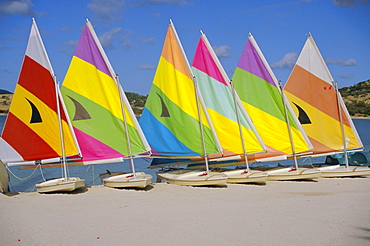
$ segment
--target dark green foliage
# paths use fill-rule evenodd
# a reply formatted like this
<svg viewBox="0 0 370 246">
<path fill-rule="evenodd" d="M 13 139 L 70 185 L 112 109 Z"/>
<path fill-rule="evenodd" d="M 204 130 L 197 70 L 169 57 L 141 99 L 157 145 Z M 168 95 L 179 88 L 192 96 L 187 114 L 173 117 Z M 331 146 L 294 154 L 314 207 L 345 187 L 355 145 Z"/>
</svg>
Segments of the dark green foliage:
<svg viewBox="0 0 370 246">
<path fill-rule="evenodd" d="M 340 92 L 344 100 L 348 110 L 351 116 L 370 116 L 370 80 L 367 80 L 354 85 L 355 86 L 346 87 L 339 89 Z"/>
<path fill-rule="evenodd" d="M 0 89 L 0 94 L 12 94 L 12 93 L 6 90 L 2 89 Z"/>
<path fill-rule="evenodd" d="M 125 92 L 127 98 L 131 106 L 132 107 L 135 114 L 136 115 L 141 115 L 143 108 L 144 108 L 147 97 L 148 96 L 143 96 L 139 94 L 135 93 L 127 92 Z"/>
</svg>

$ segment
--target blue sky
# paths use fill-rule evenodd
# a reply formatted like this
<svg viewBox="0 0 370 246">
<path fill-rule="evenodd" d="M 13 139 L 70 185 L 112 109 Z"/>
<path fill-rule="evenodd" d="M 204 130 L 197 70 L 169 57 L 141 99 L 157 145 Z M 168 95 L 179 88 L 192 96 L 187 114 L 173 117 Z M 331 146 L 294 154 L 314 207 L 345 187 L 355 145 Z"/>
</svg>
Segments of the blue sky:
<svg viewBox="0 0 370 246">
<path fill-rule="evenodd" d="M 106 53 L 126 92 L 134 92 L 144 95 L 148 94 L 161 52 L 169 20 L 172 19 L 190 63 L 193 58 L 201 30 L 205 33 L 231 78 L 247 39 L 248 31 L 252 33 L 279 81 L 286 81 L 307 37 L 307 33 L 311 32 L 335 80 L 339 82 L 339 87 L 349 86 L 370 79 L 370 8 L 368 0 L 207 0 L 47 0 L 0 0 L 0 88 L 13 91 L 15 87 L 24 55 L 31 25 L 31 17 L 35 18 L 57 78 L 62 83 L 86 19 L 90 20 L 105 49 Z"/>
</svg>

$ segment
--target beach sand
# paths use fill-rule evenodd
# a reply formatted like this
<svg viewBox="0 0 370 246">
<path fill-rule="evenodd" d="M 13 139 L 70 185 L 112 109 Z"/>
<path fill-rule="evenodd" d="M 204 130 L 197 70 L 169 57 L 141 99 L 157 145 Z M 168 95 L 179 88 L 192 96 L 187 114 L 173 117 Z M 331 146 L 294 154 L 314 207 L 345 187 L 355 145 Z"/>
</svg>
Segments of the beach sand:
<svg viewBox="0 0 370 246">
<path fill-rule="evenodd" d="M 321 179 L 317 182 L 270 181 L 265 185 L 244 185 L 230 184 L 227 188 L 185 187 L 163 183 L 157 184 L 146 190 L 127 190 L 107 188 L 102 186 L 89 187 L 70 194 L 48 194 L 28 193 L 0 195 L 1 216 L 0 231 L 0 245 L 215 245 L 370 245 L 370 178 L 339 178 Z"/>
</svg>

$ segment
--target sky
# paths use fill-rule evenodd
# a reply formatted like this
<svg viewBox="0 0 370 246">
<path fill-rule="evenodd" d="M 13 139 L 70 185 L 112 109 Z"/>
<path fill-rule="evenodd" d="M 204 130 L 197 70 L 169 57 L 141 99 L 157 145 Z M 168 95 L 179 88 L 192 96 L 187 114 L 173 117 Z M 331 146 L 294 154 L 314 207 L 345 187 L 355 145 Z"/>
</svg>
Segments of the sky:
<svg viewBox="0 0 370 246">
<path fill-rule="evenodd" d="M 58 81 L 62 83 L 87 18 L 91 22 L 115 71 L 119 76 L 124 91 L 148 95 L 162 49 L 170 18 L 174 24 L 190 64 L 193 59 L 196 47 L 200 37 L 200 29 L 204 32 L 219 58 L 230 79 L 237 64 L 250 32 L 254 37 L 277 78 L 284 84 L 288 78 L 298 56 L 307 38 L 308 32 L 312 35 L 335 80 L 340 88 L 352 85 L 370 79 L 370 7 L 369 0 L 213 0 L 49 0 L 0 0 L 0 88 L 13 92 L 18 78 L 25 52 L 33 17 L 35 19 Z"/>
</svg>

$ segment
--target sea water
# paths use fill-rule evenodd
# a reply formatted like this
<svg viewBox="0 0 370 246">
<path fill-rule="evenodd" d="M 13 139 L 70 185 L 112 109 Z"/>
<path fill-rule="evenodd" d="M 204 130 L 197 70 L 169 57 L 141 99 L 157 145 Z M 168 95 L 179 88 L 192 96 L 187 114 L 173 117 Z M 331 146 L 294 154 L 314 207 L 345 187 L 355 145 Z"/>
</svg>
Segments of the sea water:
<svg viewBox="0 0 370 246">
<path fill-rule="evenodd" d="M 36 191 L 35 184 L 43 181 L 47 179 L 60 178 L 63 174 L 62 168 L 49 168 L 25 170 L 20 170 L 18 166 L 9 167 L 9 177 L 10 175 L 9 188 L 9 192 L 31 192 Z M 85 186 L 102 185 L 102 183 L 99 174 L 105 173 L 107 169 L 112 172 L 131 172 L 130 163 L 127 159 L 125 162 L 121 163 L 101 164 L 97 165 L 77 166 L 68 168 L 69 176 L 72 177 L 79 177 L 85 180 Z M 354 119 L 353 121 L 364 145 L 365 151 L 369 151 L 370 147 L 370 119 Z M 148 169 L 151 159 L 141 158 L 139 159 L 134 159 L 135 169 L 136 172 L 144 172 L 153 175 L 153 182 L 155 182 L 157 169 Z M 317 157 L 315 158 L 303 159 L 299 160 L 299 164 L 323 163 L 325 161 L 325 157 Z M 264 165 L 275 167 L 278 163 L 284 165 L 293 165 L 293 160 L 286 160 L 286 161 L 262 163 Z M 0 130 L 2 130 L 6 117 L 5 115 L 0 115 Z M 251 168 L 255 165 L 262 165 L 260 164 L 250 164 Z"/>
</svg>

